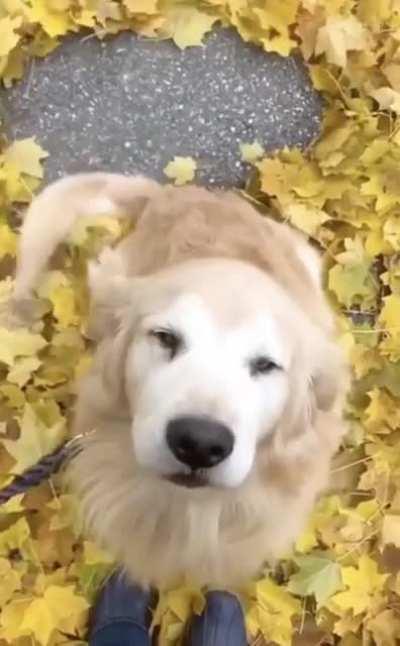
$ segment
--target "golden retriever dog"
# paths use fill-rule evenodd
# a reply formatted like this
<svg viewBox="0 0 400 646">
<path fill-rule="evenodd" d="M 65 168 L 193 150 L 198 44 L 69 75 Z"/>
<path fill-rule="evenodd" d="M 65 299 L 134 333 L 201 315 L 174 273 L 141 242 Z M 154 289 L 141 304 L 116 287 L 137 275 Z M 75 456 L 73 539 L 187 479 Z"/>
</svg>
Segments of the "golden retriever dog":
<svg viewBox="0 0 400 646">
<path fill-rule="evenodd" d="M 162 186 L 148 178 L 104 173 L 90 173 L 64 178 L 47 187 L 30 205 L 22 227 L 14 297 L 17 305 L 26 303 L 58 244 L 67 238 L 77 219 L 107 214 L 134 219 L 134 231 L 113 248 L 106 248 L 88 269 L 93 331 L 98 344 L 92 368 L 80 385 L 75 420 L 75 433 L 96 432 L 83 440 L 81 450 L 70 466 L 71 481 L 78 492 L 89 530 L 114 555 L 137 583 L 163 588 L 184 582 L 213 586 L 234 586 L 259 573 L 264 563 L 285 554 L 304 526 L 317 496 L 327 484 L 330 461 L 344 431 L 341 409 L 346 371 L 335 337 L 335 325 L 321 286 L 319 256 L 306 240 L 289 227 L 262 216 L 246 201 L 233 192 L 211 192 L 203 188 Z"/>
</svg>

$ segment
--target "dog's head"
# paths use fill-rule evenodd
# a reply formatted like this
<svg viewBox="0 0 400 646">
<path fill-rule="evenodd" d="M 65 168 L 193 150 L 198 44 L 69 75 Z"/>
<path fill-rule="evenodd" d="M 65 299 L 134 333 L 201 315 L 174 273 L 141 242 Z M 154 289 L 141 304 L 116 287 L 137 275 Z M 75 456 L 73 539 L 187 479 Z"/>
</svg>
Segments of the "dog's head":
<svg viewBox="0 0 400 646">
<path fill-rule="evenodd" d="M 74 222 L 83 215 L 93 216 L 103 211 L 132 218 L 136 230 L 115 250 L 106 250 L 89 271 L 96 336 L 100 340 L 95 368 L 96 382 L 88 406 L 104 410 L 113 428 L 119 416 L 131 427 L 132 459 L 139 470 L 178 485 L 236 487 L 250 477 L 272 452 L 295 456 L 317 445 L 308 441 L 314 432 L 317 412 L 332 410 L 343 374 L 338 349 L 331 339 L 334 324 L 320 286 L 319 259 L 302 237 L 284 225 L 262 218 L 247 202 L 230 193 L 212 193 L 198 187 L 165 188 L 146 178 L 97 173 L 65 178 L 46 188 L 32 203 L 23 223 L 15 288 L 16 304 L 23 302 L 58 243 L 65 239 Z"/>
<path fill-rule="evenodd" d="M 249 264 L 230 259 L 204 259 L 187 261 L 146 277 L 123 277 L 109 271 L 113 261 L 111 251 L 106 262 L 91 266 L 90 275 L 95 314 L 107 321 L 98 357 L 105 395 L 117 414 L 124 410 L 130 421 L 133 456 L 138 468 L 157 478 L 188 487 L 212 486 L 230 488 L 242 484 L 257 468 L 260 449 L 273 438 L 284 445 L 302 446 L 297 440 L 311 429 L 316 408 L 328 410 L 336 399 L 339 375 L 337 349 L 321 328 L 314 324 L 286 290 L 268 274 Z"/>
</svg>

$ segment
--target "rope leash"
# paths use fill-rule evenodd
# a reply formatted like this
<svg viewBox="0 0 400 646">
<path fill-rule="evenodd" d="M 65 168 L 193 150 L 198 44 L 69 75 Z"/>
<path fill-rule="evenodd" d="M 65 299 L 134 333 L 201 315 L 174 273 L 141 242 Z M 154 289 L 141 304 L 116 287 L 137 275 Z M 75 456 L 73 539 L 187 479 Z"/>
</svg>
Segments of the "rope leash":
<svg viewBox="0 0 400 646">
<path fill-rule="evenodd" d="M 80 451 L 79 440 L 86 436 L 80 435 L 70 440 L 65 441 L 51 453 L 43 457 L 34 465 L 25 470 L 21 475 L 17 475 L 10 484 L 0 490 L 0 505 L 4 504 L 17 495 L 26 493 L 29 489 L 39 485 L 42 482 L 59 471 L 64 462 L 74 457 Z"/>
</svg>

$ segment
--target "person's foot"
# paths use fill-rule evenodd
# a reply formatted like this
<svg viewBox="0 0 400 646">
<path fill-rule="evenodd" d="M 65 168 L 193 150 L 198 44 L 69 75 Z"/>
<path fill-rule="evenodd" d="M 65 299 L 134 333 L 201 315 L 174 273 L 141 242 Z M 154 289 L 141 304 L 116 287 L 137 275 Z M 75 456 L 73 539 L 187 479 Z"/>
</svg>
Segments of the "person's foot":
<svg viewBox="0 0 400 646">
<path fill-rule="evenodd" d="M 89 646 L 150 646 L 151 640 L 148 632 L 151 619 L 151 610 L 153 598 L 151 591 L 144 591 L 136 585 L 131 584 L 123 573 L 117 572 L 108 579 L 100 592 L 91 616 L 88 641 Z"/>
<path fill-rule="evenodd" d="M 247 642 L 243 612 L 240 603 L 236 597 L 226 592 L 213 591 L 206 594 L 206 606 L 202 615 L 193 617 L 189 631 L 189 637 L 187 642 L 187 646 L 246 646 Z"/>
</svg>

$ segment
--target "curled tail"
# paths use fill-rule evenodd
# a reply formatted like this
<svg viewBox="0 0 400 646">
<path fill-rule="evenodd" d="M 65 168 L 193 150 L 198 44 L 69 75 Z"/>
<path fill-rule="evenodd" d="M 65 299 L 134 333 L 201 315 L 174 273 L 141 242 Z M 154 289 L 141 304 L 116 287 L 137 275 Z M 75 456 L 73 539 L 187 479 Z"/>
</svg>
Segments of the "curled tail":
<svg viewBox="0 0 400 646">
<path fill-rule="evenodd" d="M 160 185 L 150 179 L 140 176 L 127 177 L 119 174 L 95 172 L 65 177 L 49 185 L 33 200 L 26 213 L 21 229 L 14 293 L 14 303 L 29 300 L 41 274 L 58 245 L 68 237 L 76 221 L 82 217 L 97 217 L 103 215 L 136 218 L 145 202 L 161 189 Z"/>
</svg>

